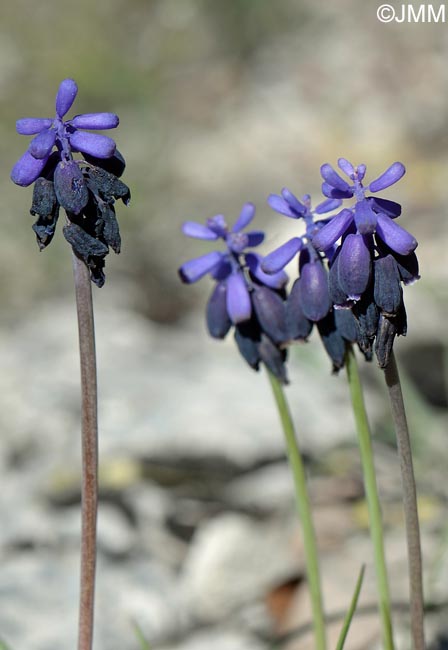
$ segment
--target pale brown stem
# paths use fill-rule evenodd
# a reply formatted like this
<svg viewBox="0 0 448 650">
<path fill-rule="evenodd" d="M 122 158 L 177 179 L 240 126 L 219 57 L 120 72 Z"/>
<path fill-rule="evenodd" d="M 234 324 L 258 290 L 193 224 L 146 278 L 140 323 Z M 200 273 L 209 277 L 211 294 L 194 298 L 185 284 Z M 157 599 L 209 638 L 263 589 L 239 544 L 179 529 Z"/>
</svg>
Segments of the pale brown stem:
<svg viewBox="0 0 448 650">
<path fill-rule="evenodd" d="M 79 622 L 78 650 L 92 650 L 93 638 L 95 580 L 96 558 L 96 534 L 98 491 L 98 436 L 97 413 L 97 385 L 94 322 L 90 275 L 87 266 L 73 254 L 73 267 L 78 320 L 81 378 L 82 422 L 82 521 Z"/>
<path fill-rule="evenodd" d="M 421 548 L 416 489 L 413 466 L 411 445 L 406 415 L 398 370 L 393 351 L 389 362 L 384 371 L 386 383 L 388 387 L 392 414 L 396 434 L 401 473 L 403 493 L 403 505 L 405 517 L 409 571 L 411 628 L 414 650 L 425 650 L 424 623 L 424 604 Z"/>
</svg>

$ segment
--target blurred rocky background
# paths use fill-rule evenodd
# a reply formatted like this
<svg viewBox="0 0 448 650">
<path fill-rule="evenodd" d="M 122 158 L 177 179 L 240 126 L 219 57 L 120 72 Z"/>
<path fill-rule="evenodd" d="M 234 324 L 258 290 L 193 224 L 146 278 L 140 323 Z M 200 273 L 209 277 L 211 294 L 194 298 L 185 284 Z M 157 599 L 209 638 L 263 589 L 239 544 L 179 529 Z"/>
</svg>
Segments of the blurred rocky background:
<svg viewBox="0 0 448 650">
<path fill-rule="evenodd" d="M 434 648 L 446 647 L 448 598 L 447 375 L 447 315 L 448 41 L 446 24 L 382 24 L 376 18 L 376 2 L 289 0 L 79 0 L 72 2 L 18 0 L 3 5 L 0 27 L 0 182 L 2 198 L 2 254 L 0 258 L 0 471 L 0 637 L 11 650 L 69 650 L 76 646 L 78 585 L 80 452 L 77 339 L 69 249 L 60 230 L 48 250 L 38 255 L 29 213 L 31 190 L 15 187 L 9 180 L 10 168 L 27 146 L 27 140 L 14 132 L 17 117 L 52 115 L 55 92 L 61 79 L 73 76 L 80 86 L 75 112 L 115 111 L 122 121 L 114 136 L 128 163 L 125 179 L 133 191 L 131 207 L 118 209 L 124 242 L 122 255 L 107 259 L 107 281 L 103 290 L 95 290 L 100 385 L 101 473 L 96 648 L 100 650 L 138 650 L 144 637 L 152 650 L 251 650 L 312 648 L 301 539 L 280 428 L 265 377 L 246 368 L 230 340 L 221 344 L 208 339 L 203 320 L 208 284 L 182 287 L 175 271 L 181 262 L 205 250 L 203 242 L 185 241 L 179 231 L 183 219 L 202 220 L 219 212 L 234 220 L 245 200 L 257 203 L 258 225 L 267 228 L 266 253 L 287 238 L 298 225 L 269 211 L 265 196 L 284 187 L 319 198 L 319 166 L 343 156 L 357 163 L 366 162 L 371 180 L 397 159 L 406 163 L 408 174 L 388 195 L 404 204 L 402 223 L 419 241 L 422 281 L 405 291 L 410 335 L 397 343 L 414 442 L 423 534 L 429 636 Z M 360 469 L 344 374 L 332 377 L 328 361 L 316 341 L 292 350 L 289 396 L 308 467 L 322 557 L 326 606 L 333 621 L 329 629 L 333 647 L 362 562 L 368 565 L 360 609 L 346 649 L 379 648 L 373 568 Z M 378 368 L 364 365 L 386 529 L 398 647 L 409 648 L 406 565 L 399 474 L 385 391 Z"/>
</svg>

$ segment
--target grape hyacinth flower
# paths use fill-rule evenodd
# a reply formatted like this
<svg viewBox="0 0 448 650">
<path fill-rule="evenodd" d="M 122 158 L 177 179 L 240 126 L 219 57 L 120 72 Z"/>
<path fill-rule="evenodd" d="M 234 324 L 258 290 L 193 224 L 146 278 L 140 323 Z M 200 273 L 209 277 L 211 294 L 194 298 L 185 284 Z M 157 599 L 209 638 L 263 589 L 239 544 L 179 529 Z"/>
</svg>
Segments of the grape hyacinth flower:
<svg viewBox="0 0 448 650">
<path fill-rule="evenodd" d="M 366 190 L 376 193 L 396 183 L 405 173 L 405 166 L 399 162 L 394 163 L 367 187 L 363 185 L 366 169 L 365 165 L 354 166 L 344 158 L 340 158 L 337 165 L 351 180 L 350 185 L 328 163 L 321 166 L 321 174 L 324 180 L 322 190 L 325 196 L 335 199 L 356 199 L 353 206 L 342 210 L 312 237 L 313 245 L 322 252 L 342 238 L 342 242 L 330 262 L 330 296 L 335 307 L 351 307 L 357 321 L 359 345 L 367 358 L 371 358 L 374 339 L 378 364 L 384 368 L 389 360 L 395 336 L 406 334 L 406 314 L 402 294 L 401 283 L 409 284 L 418 279 L 418 264 L 415 252 L 418 243 L 411 234 L 394 221 L 401 213 L 401 207 L 398 203 L 375 196 L 366 196 Z"/>
<path fill-rule="evenodd" d="M 260 231 L 243 232 L 255 216 L 255 205 L 246 203 L 233 227 L 229 229 L 222 214 L 208 219 L 205 225 L 190 221 L 184 223 L 182 229 L 185 236 L 208 241 L 224 240 L 226 251 L 213 251 L 184 263 L 179 270 L 180 279 L 187 284 L 194 283 L 209 273 L 216 283 L 208 302 L 206 313 L 207 328 L 211 336 L 223 340 L 234 325 L 236 342 L 242 356 L 253 369 L 258 370 L 261 362 L 283 383 L 287 383 L 285 364 L 286 352 L 283 346 L 289 338 L 286 325 L 285 294 L 284 287 L 289 277 L 282 270 L 269 275 L 261 269 L 261 256 L 245 249 L 256 247 L 264 241 L 264 233 Z"/>
<path fill-rule="evenodd" d="M 56 114 L 54 118 L 22 118 L 16 122 L 16 131 L 22 135 L 35 135 L 27 150 L 13 167 L 11 175 L 12 182 L 24 187 L 34 184 L 31 214 L 38 217 L 33 227 L 41 251 L 52 241 L 61 206 L 67 214 L 67 222 L 63 229 L 64 236 L 71 245 L 74 253 L 86 263 L 90 270 L 92 281 L 100 287 L 104 284 L 104 259 L 110 248 L 119 254 L 121 243 L 119 229 L 114 207 L 115 199 L 122 199 L 127 206 L 130 199 L 130 190 L 119 178 L 125 169 L 125 161 L 117 149 L 114 140 L 106 136 L 89 132 L 89 130 L 106 130 L 118 127 L 119 117 L 112 113 L 91 113 L 77 115 L 68 121 L 64 119 L 76 98 L 78 90 L 76 82 L 71 79 L 64 79 L 60 84 L 56 98 Z M 75 159 L 73 153 L 81 153 L 82 159 Z"/>
<path fill-rule="evenodd" d="M 78 650 L 92 650 L 93 645 L 96 562 L 96 531 L 98 500 L 98 455 L 97 382 L 94 321 L 91 281 L 101 287 L 104 283 L 104 259 L 111 247 L 117 254 L 120 250 L 120 235 L 114 207 L 115 200 L 121 198 L 126 205 L 130 199 L 130 189 L 119 179 L 125 168 L 125 163 L 112 138 L 88 132 L 118 127 L 119 119 L 114 113 L 92 113 L 78 115 L 69 120 L 64 119 L 76 97 L 78 89 L 74 80 L 65 78 L 60 85 L 56 97 L 56 116 L 52 118 L 25 118 L 17 120 L 16 129 L 19 134 L 35 136 L 26 151 L 12 169 L 11 178 L 15 184 L 25 187 L 34 184 L 31 212 L 37 219 L 33 227 L 40 250 L 48 246 L 54 235 L 60 207 L 66 211 L 66 223 L 63 228 L 64 237 L 71 245 L 78 325 L 81 375 L 81 437 L 82 459 L 81 502 L 81 553 Z"/>
<path fill-rule="evenodd" d="M 332 243 L 324 253 L 320 253 L 313 244 L 313 237 L 329 222 L 328 218 L 315 222 L 315 217 L 329 213 L 341 206 L 342 201 L 338 198 L 328 198 L 313 209 L 311 205 L 311 198 L 308 193 L 299 200 L 288 188 L 283 188 L 281 195 L 271 194 L 268 198 L 268 205 L 277 212 L 294 219 L 303 219 L 305 226 L 305 234 L 294 237 L 262 259 L 261 267 L 267 273 L 280 272 L 298 253 L 300 276 L 294 283 L 286 303 L 287 323 L 290 340 L 307 340 L 315 322 L 325 348 L 333 362 L 333 367 L 336 372 L 344 365 L 346 342 L 356 342 L 357 336 L 354 318 L 350 312 L 337 313 L 333 310 L 330 297 L 328 275 L 324 262 L 333 258 L 335 247 Z"/>
</svg>

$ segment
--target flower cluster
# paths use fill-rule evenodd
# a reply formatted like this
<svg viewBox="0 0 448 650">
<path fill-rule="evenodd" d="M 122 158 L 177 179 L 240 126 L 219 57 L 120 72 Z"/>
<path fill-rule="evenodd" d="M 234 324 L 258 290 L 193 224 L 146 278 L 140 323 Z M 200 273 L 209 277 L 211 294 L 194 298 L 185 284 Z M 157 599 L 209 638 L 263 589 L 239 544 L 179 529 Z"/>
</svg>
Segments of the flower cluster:
<svg viewBox="0 0 448 650">
<path fill-rule="evenodd" d="M 326 199 L 313 209 L 310 196 L 305 194 L 300 201 L 288 188 L 269 196 L 268 203 L 274 211 L 304 223 L 304 233 L 292 238 L 263 258 L 245 249 L 258 246 L 265 237 L 260 231 L 244 233 L 244 229 L 254 217 L 255 209 L 251 203 L 245 205 L 234 227 L 230 231 L 221 215 L 209 219 L 205 225 L 187 221 L 182 228 L 185 235 L 205 240 L 223 239 L 228 247 L 225 252 L 215 251 L 185 263 L 179 270 L 182 281 L 192 283 L 209 273 L 216 283 L 207 307 L 207 323 L 210 334 L 216 338 L 224 338 L 233 324 L 237 343 L 241 353 L 251 366 L 257 369 L 261 361 L 285 383 L 286 377 L 284 366 L 287 344 L 295 340 L 307 340 L 315 323 L 335 372 L 344 366 L 347 346 L 355 342 L 368 361 L 372 358 L 374 346 L 379 365 L 383 368 L 388 364 L 395 336 L 406 334 L 406 315 L 403 299 L 402 284 L 409 284 L 418 279 L 418 262 L 414 251 L 417 243 L 413 236 L 394 221 L 402 213 L 399 203 L 374 196 L 366 196 L 367 189 L 374 194 L 394 184 L 404 175 L 405 169 L 401 163 L 396 162 L 366 188 L 363 184 L 366 165 L 355 167 L 342 157 L 337 164 L 352 182 L 347 182 L 328 164 L 321 166 L 323 181 L 322 190 Z M 298 254 L 299 275 L 288 294 L 285 289 L 287 278 L 284 268 Z M 343 204 L 344 200 L 355 198 L 355 203 L 333 215 Z"/>
<path fill-rule="evenodd" d="M 394 220 L 401 215 L 401 207 L 398 203 L 375 196 L 366 196 L 367 189 L 374 194 L 396 183 L 406 173 L 403 163 L 395 162 L 380 176 L 365 187 L 363 183 L 366 171 L 366 165 L 354 166 L 342 157 L 338 162 L 338 167 L 351 179 L 349 184 L 327 163 L 320 168 L 323 179 L 322 190 L 326 196 L 343 200 L 354 198 L 355 204 L 342 210 L 312 237 L 313 245 L 321 252 L 341 240 L 330 263 L 330 298 L 336 308 L 351 308 L 356 318 L 358 333 L 358 344 L 367 357 L 371 357 L 374 343 L 379 366 L 384 367 L 388 364 L 395 336 L 406 334 L 406 314 L 401 283 L 410 284 L 419 278 L 417 258 L 414 251 L 417 246 L 415 238 Z"/>
<path fill-rule="evenodd" d="M 334 370 L 340 369 L 344 363 L 346 342 L 356 342 L 356 326 L 352 312 L 336 312 L 332 307 L 326 263 L 331 261 L 335 253 L 335 244 L 331 244 L 322 254 L 314 246 L 313 239 L 325 225 L 329 223 L 332 218 L 315 221 L 316 216 L 324 215 L 340 207 L 342 202 L 339 198 L 327 198 L 313 210 L 311 206 L 311 198 L 308 194 L 303 196 L 301 202 L 288 188 L 283 188 L 281 195 L 271 194 L 268 198 L 268 203 L 272 209 L 281 214 L 296 219 L 302 219 L 305 226 L 305 232 L 302 236 L 294 237 L 265 257 L 262 261 L 262 269 L 269 274 L 283 269 L 299 252 L 299 277 L 294 283 L 286 302 L 288 328 L 290 340 L 307 340 L 315 322 L 325 348 L 333 363 Z"/>
<path fill-rule="evenodd" d="M 120 179 L 125 167 L 125 162 L 112 138 L 87 131 L 117 128 L 119 121 L 118 116 L 112 113 L 94 113 L 77 115 L 70 120 L 64 120 L 77 95 L 77 84 L 71 79 L 66 79 L 60 84 L 56 98 L 56 116 L 52 118 L 25 118 L 17 120 L 16 129 L 20 135 L 35 135 L 26 151 L 12 169 L 11 178 L 14 183 L 25 187 L 34 184 L 31 214 L 38 218 L 33 226 L 39 247 L 42 251 L 52 240 L 61 207 L 66 211 L 67 222 L 63 229 L 64 236 L 71 245 L 75 254 L 89 266 L 92 281 L 101 287 L 104 283 L 104 259 L 110 248 L 119 254 L 121 245 L 119 229 L 114 207 L 115 199 L 122 199 L 126 205 L 130 199 L 130 190 Z M 82 153 L 82 159 L 74 159 L 73 153 Z"/>
<path fill-rule="evenodd" d="M 211 336 L 223 340 L 234 325 L 236 343 L 242 356 L 252 368 L 258 370 L 262 361 L 283 383 L 287 383 L 285 364 L 286 352 L 284 345 L 289 338 L 286 322 L 285 295 L 284 288 L 288 278 L 284 270 L 267 275 L 261 267 L 261 256 L 245 249 L 256 247 L 264 241 L 264 233 L 260 231 L 243 232 L 255 216 L 255 207 L 250 203 L 246 203 L 233 227 L 229 229 L 223 216 L 217 215 L 207 220 L 205 225 L 189 221 L 183 224 L 183 233 L 189 237 L 212 241 L 220 239 L 225 242 L 226 249 L 222 251 L 213 251 L 187 262 L 180 267 L 179 274 L 184 283 L 193 283 L 209 273 L 216 283 L 207 304 L 206 317 L 208 330 Z"/>
</svg>

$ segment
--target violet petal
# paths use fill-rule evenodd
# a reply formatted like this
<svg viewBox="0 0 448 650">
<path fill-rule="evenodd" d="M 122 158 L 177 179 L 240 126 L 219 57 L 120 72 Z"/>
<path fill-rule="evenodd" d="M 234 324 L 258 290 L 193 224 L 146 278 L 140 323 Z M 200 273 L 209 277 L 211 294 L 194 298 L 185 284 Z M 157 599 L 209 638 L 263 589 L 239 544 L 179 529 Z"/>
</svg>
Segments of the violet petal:
<svg viewBox="0 0 448 650">
<path fill-rule="evenodd" d="M 234 324 L 249 320 L 252 310 L 250 297 L 244 276 L 240 270 L 231 274 L 227 280 L 227 311 L 230 318 Z"/>
<path fill-rule="evenodd" d="M 365 164 L 361 164 L 357 166 L 356 171 L 358 179 L 360 182 L 364 179 L 366 171 L 366 169 L 367 169 Z"/>
<path fill-rule="evenodd" d="M 353 190 L 350 188 L 346 190 L 340 190 L 325 182 L 321 185 L 322 192 L 326 197 L 331 198 L 338 199 L 351 198 L 353 195 Z"/>
<path fill-rule="evenodd" d="M 301 280 L 299 290 L 299 299 L 302 305 L 304 315 L 311 321 L 316 322 L 320 320 L 327 314 L 331 307 L 331 303 L 329 295 L 328 275 L 320 261 L 316 261 L 304 265 L 301 271 Z"/>
<path fill-rule="evenodd" d="M 186 283 L 193 283 L 197 281 L 208 273 L 212 272 L 221 262 L 223 254 L 217 251 L 213 251 L 206 254 L 188 261 L 179 268 L 179 275 L 182 281 Z"/>
<path fill-rule="evenodd" d="M 382 174 L 376 179 L 370 183 L 369 188 L 371 192 L 377 192 L 386 188 L 394 184 L 400 180 L 405 173 L 406 170 L 404 165 L 399 162 L 395 162 Z"/>
<path fill-rule="evenodd" d="M 255 247 L 259 245 L 264 241 L 265 237 L 265 236 L 264 232 L 260 231 L 253 231 L 246 233 L 247 239 L 247 246 L 250 247 Z"/>
<path fill-rule="evenodd" d="M 338 159 L 338 166 L 345 174 L 351 178 L 353 178 L 355 171 L 354 167 L 353 166 L 349 161 L 342 157 Z"/>
<path fill-rule="evenodd" d="M 262 261 L 262 257 L 253 253 L 249 253 L 245 255 L 246 264 L 249 268 L 251 274 L 260 282 L 265 285 L 275 289 L 282 289 L 288 280 L 288 276 L 285 271 L 281 270 L 277 272 L 270 274 L 263 272 L 261 263 Z"/>
<path fill-rule="evenodd" d="M 272 209 L 279 213 L 284 215 L 296 219 L 300 217 L 289 205 L 282 197 L 271 193 L 268 197 L 267 202 Z"/>
<path fill-rule="evenodd" d="M 25 187 L 33 183 L 40 175 L 45 166 L 49 156 L 42 159 L 35 159 L 27 150 L 16 163 L 13 168 L 10 176 L 12 181 L 16 184 Z"/>
<path fill-rule="evenodd" d="M 358 300 L 367 288 L 370 279 L 371 269 L 371 255 L 362 235 L 356 234 L 349 234 L 343 242 L 338 262 L 338 274 L 339 284 L 350 300 Z"/>
<path fill-rule="evenodd" d="M 294 237 L 273 251 L 264 258 L 261 264 L 262 270 L 269 274 L 276 273 L 285 267 L 303 247 L 302 239 L 298 237 Z"/>
<path fill-rule="evenodd" d="M 322 165 L 320 169 L 321 175 L 324 180 L 325 181 L 334 188 L 339 190 L 345 192 L 350 189 L 349 184 L 334 170 L 332 166 L 327 163 Z"/>
<path fill-rule="evenodd" d="M 410 233 L 388 217 L 380 212 L 377 216 L 377 224 L 376 233 L 391 249 L 401 255 L 407 255 L 414 251 L 418 244 L 415 238 Z"/>
<path fill-rule="evenodd" d="M 32 156 L 36 158 L 41 159 L 48 157 L 55 143 L 56 133 L 54 129 L 47 129 L 40 132 L 31 142 L 28 149 Z"/>
<path fill-rule="evenodd" d="M 297 198 L 288 188 L 282 188 L 281 194 L 286 203 L 292 208 L 293 212 L 297 212 L 297 216 L 302 216 L 306 211 L 306 206 L 301 202 Z"/>
<path fill-rule="evenodd" d="M 359 233 L 365 235 L 374 233 L 376 228 L 377 220 L 377 215 L 372 209 L 370 203 L 365 198 L 355 204 L 354 213 L 354 218 L 357 229 Z"/>
<path fill-rule="evenodd" d="M 401 205 L 397 202 L 377 197 L 368 197 L 367 199 L 376 213 L 381 212 L 385 214 L 391 218 L 395 218 L 400 216 L 402 211 Z"/>
<path fill-rule="evenodd" d="M 233 233 L 239 232 L 245 228 L 251 222 L 254 217 L 255 213 L 255 205 L 249 202 L 244 204 L 239 216 L 237 220 L 232 229 Z"/>
<path fill-rule="evenodd" d="M 76 131 L 69 135 L 70 144 L 74 150 L 89 154 L 97 157 L 98 158 L 108 158 L 114 155 L 116 147 L 114 140 L 106 136 L 82 131 Z"/>
<path fill-rule="evenodd" d="M 329 199 L 325 200 L 317 205 L 318 206 L 314 209 L 314 213 L 319 214 L 323 214 L 334 210 L 338 208 L 342 205 L 342 199 Z"/>
<path fill-rule="evenodd" d="M 347 209 L 344 209 L 336 215 L 312 237 L 312 243 L 317 249 L 322 251 L 330 248 L 346 231 L 353 219 L 353 214 L 351 210 Z"/>
<path fill-rule="evenodd" d="M 58 90 L 56 98 L 56 113 L 60 118 L 64 117 L 71 107 L 76 97 L 78 90 L 76 82 L 72 79 L 66 79 L 61 82 Z"/>
<path fill-rule="evenodd" d="M 252 294 L 252 302 L 254 310 L 261 328 L 269 337 L 273 342 L 279 344 L 285 342 L 289 339 L 286 323 L 286 318 L 285 303 L 277 293 L 268 287 L 260 286 L 256 286 Z"/>
<path fill-rule="evenodd" d="M 119 118 L 116 114 L 110 113 L 90 113 L 88 114 L 81 114 L 76 116 L 70 120 L 71 125 L 78 129 L 82 129 L 103 130 L 115 128 L 119 125 Z"/>
<path fill-rule="evenodd" d="M 313 324 L 304 314 L 300 296 L 300 277 L 294 283 L 287 300 L 286 307 L 286 321 L 290 340 L 296 340 L 300 339 L 304 340 L 308 338 L 312 330 Z"/>
<path fill-rule="evenodd" d="M 23 118 L 16 121 L 16 130 L 18 134 L 25 135 L 33 135 L 39 133 L 45 129 L 52 127 L 53 120 L 45 118 Z"/>
<path fill-rule="evenodd" d="M 205 240 L 216 240 L 218 237 L 218 235 L 207 227 L 201 224 L 191 221 L 183 222 L 182 229 L 183 234 L 189 237 Z"/>
</svg>

